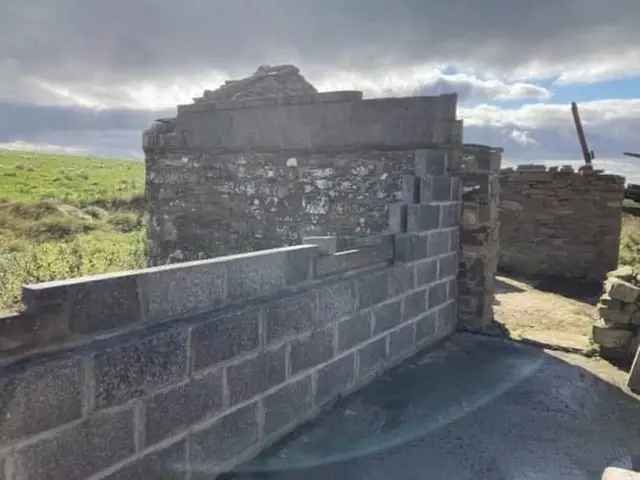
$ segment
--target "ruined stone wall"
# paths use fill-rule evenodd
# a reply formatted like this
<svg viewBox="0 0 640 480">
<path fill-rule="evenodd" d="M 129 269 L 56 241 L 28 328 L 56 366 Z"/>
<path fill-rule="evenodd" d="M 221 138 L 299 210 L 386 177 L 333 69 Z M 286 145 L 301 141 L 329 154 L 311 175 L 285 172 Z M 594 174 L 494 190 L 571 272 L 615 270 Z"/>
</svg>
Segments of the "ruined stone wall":
<svg viewBox="0 0 640 480">
<path fill-rule="evenodd" d="M 601 281 L 607 272 L 617 267 L 621 223 L 622 203 L 624 192 L 624 177 L 586 172 L 575 172 L 569 168 L 546 170 L 544 166 L 524 166 L 515 171 L 511 169 L 503 170 L 500 176 L 500 251 L 499 266 L 506 271 L 528 275 L 548 275 Z"/>
<path fill-rule="evenodd" d="M 491 326 L 493 321 L 493 302 L 495 290 L 495 275 L 497 270 L 499 243 L 499 221 L 498 217 L 500 192 L 499 173 L 502 153 L 500 149 L 477 145 L 465 145 L 463 159 L 459 174 L 462 184 L 462 191 L 461 254 L 458 280 L 459 298 L 459 327 L 470 331 L 482 331 Z"/>
<path fill-rule="evenodd" d="M 401 175 L 413 173 L 413 161 L 436 151 L 444 152 L 452 165 L 460 157 L 462 125 L 455 118 L 456 96 L 422 97 L 363 100 L 360 92 L 329 92 L 319 94 L 225 102 L 198 103 L 179 107 L 177 118 L 162 121 L 146 132 L 144 139 L 147 173 L 146 193 L 150 210 L 149 235 L 151 265 L 294 244 L 306 235 L 363 236 L 385 232 L 387 226 L 388 203 L 401 199 Z"/>
</svg>

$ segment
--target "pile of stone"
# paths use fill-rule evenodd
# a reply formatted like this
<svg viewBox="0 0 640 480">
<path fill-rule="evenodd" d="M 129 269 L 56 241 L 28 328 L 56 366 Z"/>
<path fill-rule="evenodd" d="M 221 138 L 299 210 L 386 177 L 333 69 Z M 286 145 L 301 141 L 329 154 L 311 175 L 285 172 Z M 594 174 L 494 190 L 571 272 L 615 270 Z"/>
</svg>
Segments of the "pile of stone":
<svg viewBox="0 0 640 480">
<path fill-rule="evenodd" d="M 593 341 L 600 346 L 601 355 L 606 358 L 628 361 L 633 358 L 640 343 L 640 271 L 635 271 L 632 267 L 626 266 L 608 273 L 605 285 L 605 293 L 601 296 L 598 306 L 599 321 L 593 326 Z"/>
<path fill-rule="evenodd" d="M 301 75 L 298 68 L 292 65 L 269 66 L 264 64 L 252 75 L 243 79 L 226 81 L 224 85 L 215 90 L 205 90 L 202 97 L 193 99 L 196 103 L 207 102 L 223 102 L 261 98 L 317 94 L 317 89 Z"/>
</svg>

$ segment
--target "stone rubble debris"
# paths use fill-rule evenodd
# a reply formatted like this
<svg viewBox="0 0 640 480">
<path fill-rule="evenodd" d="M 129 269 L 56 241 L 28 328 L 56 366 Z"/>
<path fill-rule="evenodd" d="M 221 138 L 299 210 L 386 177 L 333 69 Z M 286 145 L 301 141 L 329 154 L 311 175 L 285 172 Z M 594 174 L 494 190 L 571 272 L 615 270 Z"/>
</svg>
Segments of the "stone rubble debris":
<svg viewBox="0 0 640 480">
<path fill-rule="evenodd" d="M 627 361 L 633 357 L 640 344 L 640 274 L 629 266 L 623 266 L 607 274 L 607 279 L 604 284 L 605 292 L 600 298 L 597 308 L 599 319 L 593 326 L 593 341 L 600 346 L 602 356 L 610 359 Z"/>
<path fill-rule="evenodd" d="M 293 65 L 283 65 L 275 66 L 263 65 L 258 68 L 254 74 L 243 79 L 226 81 L 224 85 L 215 90 L 205 90 L 202 97 L 193 99 L 196 103 L 211 102 L 224 102 L 259 98 L 293 96 L 314 94 L 318 93 L 315 87 L 306 80 L 300 73 L 298 68 Z"/>
</svg>

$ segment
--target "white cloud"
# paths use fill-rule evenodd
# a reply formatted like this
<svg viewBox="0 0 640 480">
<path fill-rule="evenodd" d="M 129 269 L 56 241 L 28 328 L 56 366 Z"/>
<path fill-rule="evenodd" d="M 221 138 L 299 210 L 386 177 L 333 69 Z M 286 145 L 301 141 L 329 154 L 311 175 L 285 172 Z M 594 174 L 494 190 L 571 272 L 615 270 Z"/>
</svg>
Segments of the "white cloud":
<svg viewBox="0 0 640 480">
<path fill-rule="evenodd" d="M 510 136 L 515 142 L 524 146 L 531 145 L 535 145 L 539 143 L 536 140 L 530 136 L 530 132 L 523 130 L 513 129 L 510 134 Z"/>
<path fill-rule="evenodd" d="M 35 143 L 17 140 L 19 141 L 5 142 L 0 142 L 0 149 L 15 151 L 24 151 L 43 152 L 52 153 L 75 154 L 84 154 L 88 152 L 87 148 L 75 146 L 68 146 L 45 143 Z"/>
<path fill-rule="evenodd" d="M 488 101 L 493 100 L 514 100 L 531 99 L 542 100 L 550 98 L 551 94 L 548 89 L 531 83 L 521 82 L 508 82 L 495 78 L 482 78 L 471 72 L 450 74 L 445 72 L 447 66 L 439 65 L 423 65 L 419 67 L 407 67 L 368 72 L 342 71 L 328 73 L 318 79 L 310 79 L 320 91 L 337 90 L 362 90 L 367 97 L 425 95 L 435 95 L 447 93 L 458 93 L 460 100 L 471 99 Z"/>
</svg>

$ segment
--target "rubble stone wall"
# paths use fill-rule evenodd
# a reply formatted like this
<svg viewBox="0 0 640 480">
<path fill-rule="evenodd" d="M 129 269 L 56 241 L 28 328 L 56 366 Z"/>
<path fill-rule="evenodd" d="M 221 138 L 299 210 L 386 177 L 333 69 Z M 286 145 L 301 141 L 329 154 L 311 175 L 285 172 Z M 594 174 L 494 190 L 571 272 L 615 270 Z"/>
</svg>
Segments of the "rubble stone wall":
<svg viewBox="0 0 640 480">
<path fill-rule="evenodd" d="M 543 166 L 524 166 L 515 171 L 508 169 L 502 171 L 500 177 L 500 246 L 499 267 L 503 270 L 526 275 L 546 275 L 602 281 L 608 271 L 615 269 L 617 265 L 621 225 L 622 204 L 624 193 L 624 178 L 616 175 L 582 172 L 578 173 L 570 169 L 547 169 Z"/>
<path fill-rule="evenodd" d="M 502 153 L 500 149 L 477 145 L 465 145 L 463 159 L 459 174 L 462 184 L 462 188 L 461 253 L 458 281 L 459 299 L 459 328 L 474 331 L 482 331 L 493 324 L 493 302 L 495 291 L 495 277 L 498 261 L 499 237 L 499 221 L 498 217 L 500 192 L 499 173 Z"/>
<path fill-rule="evenodd" d="M 177 119 L 161 120 L 144 134 L 147 173 L 146 190 L 150 212 L 149 233 L 150 263 L 155 265 L 299 243 L 304 235 L 364 236 L 386 231 L 388 204 L 401 198 L 401 175 L 412 174 L 414 161 L 444 151 L 449 166 L 459 159 L 461 151 L 461 123 L 455 119 L 456 95 L 368 100 L 362 100 L 361 92 L 329 92 L 319 94 L 217 102 L 202 102 L 179 107 Z M 446 176 L 443 164 L 434 163 L 434 175 Z"/>
</svg>

